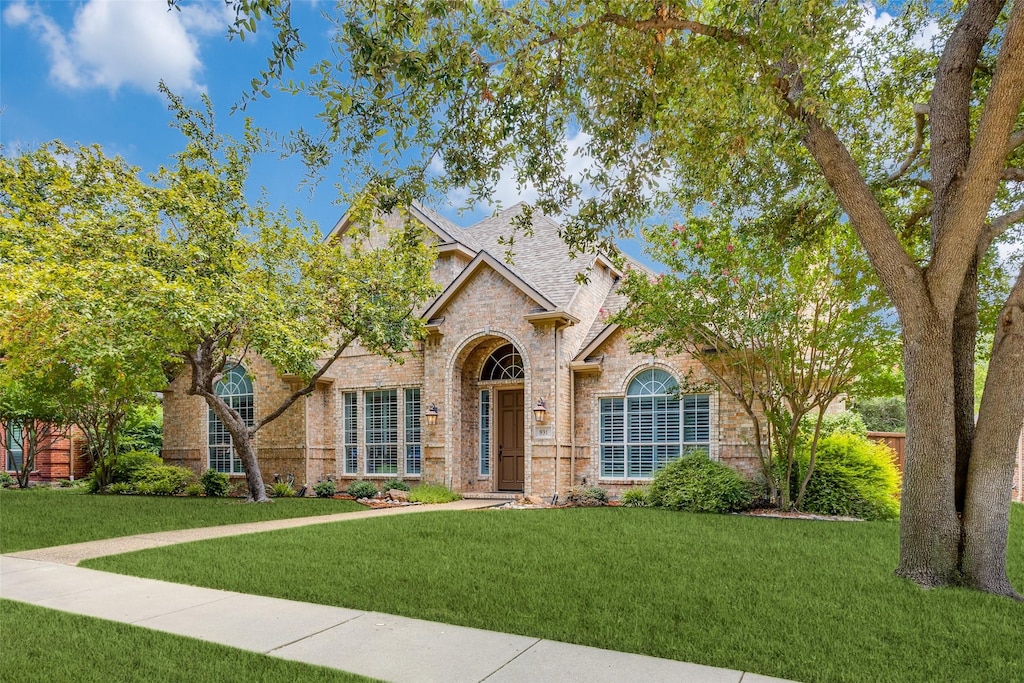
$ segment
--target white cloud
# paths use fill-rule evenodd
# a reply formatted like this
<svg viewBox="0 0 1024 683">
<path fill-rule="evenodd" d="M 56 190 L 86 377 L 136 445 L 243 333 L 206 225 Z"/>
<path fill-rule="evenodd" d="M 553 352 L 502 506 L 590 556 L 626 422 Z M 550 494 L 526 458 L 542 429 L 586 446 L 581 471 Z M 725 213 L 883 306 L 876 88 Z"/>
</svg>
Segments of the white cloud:
<svg viewBox="0 0 1024 683">
<path fill-rule="evenodd" d="M 3 13 L 3 21 L 10 27 L 26 26 L 49 51 L 51 79 L 70 88 L 106 88 L 113 92 L 124 86 L 155 92 L 159 81 L 164 80 L 171 89 L 180 92 L 197 91 L 205 88 L 199 80 L 202 69 L 197 35 L 224 31 L 230 21 L 221 4 L 185 6 L 181 12 L 167 9 L 165 0 L 88 0 L 74 14 L 71 27 L 66 30 L 38 6 L 19 1 L 7 6 Z"/>
</svg>

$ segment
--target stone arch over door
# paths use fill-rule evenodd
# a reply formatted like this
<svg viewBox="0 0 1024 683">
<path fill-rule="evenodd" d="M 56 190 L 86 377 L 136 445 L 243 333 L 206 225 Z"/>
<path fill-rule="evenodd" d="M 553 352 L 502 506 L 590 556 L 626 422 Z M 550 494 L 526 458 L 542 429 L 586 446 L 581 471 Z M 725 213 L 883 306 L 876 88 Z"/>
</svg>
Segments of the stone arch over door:
<svg viewBox="0 0 1024 683">
<path fill-rule="evenodd" d="M 481 390 L 488 390 L 493 414 L 494 391 L 522 389 L 525 406 L 532 405 L 532 368 L 525 344 L 514 335 L 503 330 L 491 328 L 467 336 L 449 357 L 446 367 L 445 428 L 446 478 L 455 491 L 493 492 L 497 490 L 494 467 L 485 473 L 481 467 Z M 480 374 L 485 363 L 492 353 L 508 344 L 512 344 L 522 359 L 523 375 L 521 379 L 481 381 Z M 525 473 L 525 483 L 530 481 L 530 461 L 531 455 L 530 422 L 526 420 L 523 427 L 523 442 Z"/>
</svg>

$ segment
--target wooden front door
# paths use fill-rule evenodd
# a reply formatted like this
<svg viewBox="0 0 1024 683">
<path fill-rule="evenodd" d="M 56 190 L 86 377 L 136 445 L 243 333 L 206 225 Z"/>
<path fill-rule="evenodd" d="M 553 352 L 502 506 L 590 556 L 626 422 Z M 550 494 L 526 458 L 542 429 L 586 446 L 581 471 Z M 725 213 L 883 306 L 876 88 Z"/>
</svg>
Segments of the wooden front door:
<svg viewBox="0 0 1024 683">
<path fill-rule="evenodd" d="M 497 435 L 497 468 L 498 474 L 497 489 L 501 491 L 523 491 L 525 478 L 524 418 L 525 410 L 523 389 L 497 391 L 497 409 L 496 413 Z"/>
</svg>

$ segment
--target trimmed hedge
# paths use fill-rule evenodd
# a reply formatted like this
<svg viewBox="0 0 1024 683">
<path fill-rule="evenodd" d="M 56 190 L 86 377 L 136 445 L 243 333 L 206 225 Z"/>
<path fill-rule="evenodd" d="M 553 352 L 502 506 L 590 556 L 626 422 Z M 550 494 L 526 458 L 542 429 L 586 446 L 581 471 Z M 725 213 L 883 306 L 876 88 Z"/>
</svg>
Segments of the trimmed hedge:
<svg viewBox="0 0 1024 683">
<path fill-rule="evenodd" d="M 896 519 L 899 514 L 900 475 L 891 449 L 884 444 L 876 443 L 856 434 L 836 432 L 819 441 L 814 472 L 811 477 L 801 506 L 803 511 L 819 514 L 849 516 L 870 520 Z M 798 455 L 798 482 L 807 470 L 809 455 L 804 451 Z"/>
<path fill-rule="evenodd" d="M 739 511 L 748 509 L 753 499 L 752 485 L 730 466 L 710 460 L 705 452 L 698 451 L 675 460 L 657 473 L 651 485 L 648 499 L 650 505 L 683 511 L 722 513 Z"/>
</svg>

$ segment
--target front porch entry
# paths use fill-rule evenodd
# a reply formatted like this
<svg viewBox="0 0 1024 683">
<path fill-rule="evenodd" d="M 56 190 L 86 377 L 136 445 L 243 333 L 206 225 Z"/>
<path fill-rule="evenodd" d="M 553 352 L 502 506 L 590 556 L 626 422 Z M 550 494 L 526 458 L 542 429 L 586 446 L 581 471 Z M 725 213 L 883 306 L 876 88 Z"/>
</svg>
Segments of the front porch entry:
<svg viewBox="0 0 1024 683">
<path fill-rule="evenodd" d="M 525 472 L 524 418 L 525 414 L 524 392 L 523 388 L 496 390 L 496 410 L 495 419 L 496 429 L 497 491 L 524 492 Z"/>
</svg>

